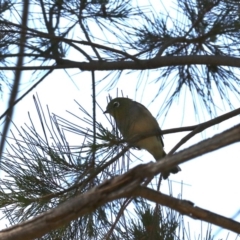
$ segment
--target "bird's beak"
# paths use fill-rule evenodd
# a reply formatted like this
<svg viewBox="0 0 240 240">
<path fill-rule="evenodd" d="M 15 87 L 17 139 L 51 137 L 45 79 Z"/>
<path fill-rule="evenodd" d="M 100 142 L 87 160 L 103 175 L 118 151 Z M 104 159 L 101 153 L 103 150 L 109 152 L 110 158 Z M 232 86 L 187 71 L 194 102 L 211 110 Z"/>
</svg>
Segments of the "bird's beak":
<svg viewBox="0 0 240 240">
<path fill-rule="evenodd" d="M 103 112 L 104 114 L 109 113 L 109 111 L 107 110 Z"/>
</svg>

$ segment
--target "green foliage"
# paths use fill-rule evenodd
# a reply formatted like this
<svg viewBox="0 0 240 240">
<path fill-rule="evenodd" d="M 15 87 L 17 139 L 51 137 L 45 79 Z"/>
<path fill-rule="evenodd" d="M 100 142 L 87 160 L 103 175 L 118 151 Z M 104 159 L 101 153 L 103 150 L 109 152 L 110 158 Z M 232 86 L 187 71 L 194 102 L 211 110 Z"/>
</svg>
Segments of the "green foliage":
<svg viewBox="0 0 240 240">
<path fill-rule="evenodd" d="M 132 220 L 132 226 L 130 231 L 132 234 L 132 239 L 151 239 L 172 240 L 177 239 L 176 236 L 176 231 L 179 226 L 178 219 L 180 218 L 175 214 L 171 214 L 174 213 L 170 210 L 166 210 L 168 211 L 168 216 L 164 216 L 163 209 L 162 207 L 158 206 L 154 209 L 149 206 L 146 207 L 141 209 L 137 209 L 136 213 L 139 218 L 138 220 Z"/>
<path fill-rule="evenodd" d="M 12 137 L 7 140 L 7 151 L 3 156 L 1 164 L 1 170 L 4 174 L 0 181 L 0 206 L 5 218 L 9 221 L 11 225 L 21 222 L 57 206 L 77 194 L 83 193 L 100 183 L 114 174 L 111 168 L 115 168 L 117 173 L 116 162 L 120 161 L 117 159 L 111 163 L 111 159 L 120 151 L 122 144 L 113 145 L 112 141 L 117 142 L 117 138 L 113 139 L 113 134 L 97 123 L 96 145 L 93 146 L 92 142 L 93 136 L 91 131 L 87 129 L 87 126 L 82 127 L 84 123 L 93 125 L 92 120 L 88 115 L 81 120 L 81 124 L 77 125 L 54 115 L 47 118 L 43 112 L 38 112 L 43 134 L 40 134 L 40 129 L 37 123 L 30 118 L 31 125 L 20 128 L 16 128 L 19 138 L 12 131 Z M 98 228 L 107 228 L 110 224 L 108 217 L 109 207 L 106 206 L 99 209 L 92 214 L 82 217 L 58 230 L 52 232 L 47 235 L 43 239 L 59 238 L 64 239 L 74 239 L 69 236 L 76 236 L 83 234 L 89 238 L 94 238 L 99 235 Z M 65 136 L 66 131 L 74 133 L 83 142 L 74 148 L 68 145 L 68 141 Z M 41 109 L 39 102 L 36 109 Z M 95 158 L 93 158 L 92 152 L 95 152 Z"/>
</svg>

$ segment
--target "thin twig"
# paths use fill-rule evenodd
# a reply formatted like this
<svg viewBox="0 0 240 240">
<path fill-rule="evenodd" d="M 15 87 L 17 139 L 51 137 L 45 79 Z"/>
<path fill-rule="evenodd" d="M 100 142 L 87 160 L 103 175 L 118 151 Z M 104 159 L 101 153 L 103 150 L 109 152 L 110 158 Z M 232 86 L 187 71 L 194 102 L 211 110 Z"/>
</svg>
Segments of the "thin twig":
<svg viewBox="0 0 240 240">
<path fill-rule="evenodd" d="M 123 203 L 119 211 L 118 212 L 118 213 L 114 222 L 111 226 L 111 227 L 108 232 L 105 238 L 106 240 L 110 239 L 111 235 L 114 230 L 114 229 L 118 222 L 124 211 L 131 202 L 134 199 L 132 198 L 127 198 Z"/>
<path fill-rule="evenodd" d="M 92 84 L 92 97 L 93 113 L 92 121 L 93 119 L 93 144 L 92 153 L 91 166 L 93 173 L 95 170 L 95 165 L 96 149 L 96 89 L 95 76 L 95 72 L 93 71 L 91 72 Z M 94 180 L 91 182 L 94 183 Z"/>
<path fill-rule="evenodd" d="M 192 137 L 198 133 L 214 125 L 218 124 L 235 116 L 240 114 L 240 108 L 237 109 L 232 111 L 228 113 L 222 115 L 213 119 L 198 125 L 192 126 L 193 127 L 193 131 L 188 134 L 183 138 L 182 138 L 180 142 L 176 144 L 168 154 L 168 155 L 172 155 L 178 148 L 186 142 Z M 190 128 L 189 126 L 188 128 Z"/>
<path fill-rule="evenodd" d="M 41 78 L 30 88 L 20 97 L 16 100 L 14 101 L 13 105 L 9 106 L 7 110 L 0 116 L 0 121 L 7 113 L 8 115 L 8 113 L 13 106 L 14 106 L 20 101 L 29 93 L 40 83 L 54 70 L 50 70 Z"/>
</svg>

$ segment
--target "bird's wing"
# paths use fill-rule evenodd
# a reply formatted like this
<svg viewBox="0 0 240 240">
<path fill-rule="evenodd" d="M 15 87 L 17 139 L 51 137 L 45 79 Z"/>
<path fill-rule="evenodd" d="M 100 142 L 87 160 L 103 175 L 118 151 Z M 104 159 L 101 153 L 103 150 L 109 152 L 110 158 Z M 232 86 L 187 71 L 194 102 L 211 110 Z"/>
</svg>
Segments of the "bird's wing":
<svg viewBox="0 0 240 240">
<path fill-rule="evenodd" d="M 135 112 L 134 116 L 133 123 L 131 123 L 133 127 L 133 131 L 136 133 L 150 133 L 156 131 L 160 131 L 160 128 L 158 123 L 155 118 L 147 108 L 143 105 L 137 102 L 133 102 L 135 103 L 133 106 L 135 109 L 130 110 Z M 164 145 L 161 135 L 159 134 L 158 136 L 162 144 L 163 147 Z M 131 114 L 131 113 L 132 112 L 128 113 Z"/>
</svg>

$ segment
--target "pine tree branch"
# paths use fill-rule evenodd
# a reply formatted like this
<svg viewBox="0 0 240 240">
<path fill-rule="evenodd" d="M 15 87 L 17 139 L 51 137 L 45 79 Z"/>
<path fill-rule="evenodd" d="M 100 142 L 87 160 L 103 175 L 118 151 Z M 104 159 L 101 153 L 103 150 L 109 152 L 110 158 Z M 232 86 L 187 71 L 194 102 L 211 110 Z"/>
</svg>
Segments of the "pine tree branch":
<svg viewBox="0 0 240 240">
<path fill-rule="evenodd" d="M 200 124 L 189 126 L 177 128 L 166 129 L 161 131 L 161 134 L 168 134 L 187 131 L 192 131 L 196 129 L 198 129 L 196 133 L 197 133 L 206 129 L 207 128 L 220 123 L 231 118 L 240 114 L 240 108 L 238 108 L 234 110 L 220 116 L 205 122 Z"/>
<path fill-rule="evenodd" d="M 206 122 L 199 124 L 185 127 L 162 130 L 160 134 L 166 134 L 180 132 L 194 130 L 187 135 L 178 143 L 176 145 L 168 154 L 168 155 L 172 155 L 176 150 L 188 140 L 196 134 L 206 129 L 207 128 L 226 120 L 227 120 L 235 116 L 240 114 L 240 108 L 237 109 L 232 111 L 215 118 Z M 108 162 L 98 169 L 85 180 L 82 182 L 75 184 L 64 190 L 59 192 L 46 195 L 36 199 L 28 199 L 31 201 L 37 201 L 48 200 L 58 196 L 60 196 L 74 189 L 78 189 L 78 190 L 88 182 L 93 180 L 96 175 L 98 174 L 122 156 L 128 151 L 131 145 L 130 143 L 130 146 L 125 147 L 123 150 L 112 159 L 108 161 Z M 156 134 L 156 132 L 152 133 L 149 133 L 143 136 L 138 136 L 132 140 L 134 141 L 132 142 L 136 142 L 147 137 L 152 136 Z M 116 143 L 120 144 L 125 142 L 125 140 L 120 140 Z M 85 173 L 88 174 L 90 173 Z"/>
<path fill-rule="evenodd" d="M 240 58 L 225 56 L 220 56 L 222 57 L 217 56 L 199 55 L 190 55 L 186 56 L 170 56 L 158 57 L 151 59 L 147 60 L 129 61 L 114 61 L 110 62 L 104 61 L 80 62 L 73 61 L 61 59 L 59 59 L 59 64 L 54 66 L 12 66 L 0 67 L 0 70 L 35 70 L 58 69 L 65 69 L 78 68 L 84 71 L 91 71 L 95 70 L 98 71 L 121 70 L 146 70 L 155 69 L 168 66 L 189 65 L 204 65 L 219 66 L 240 67 Z"/>
<path fill-rule="evenodd" d="M 41 201 L 47 201 L 55 197 L 61 196 L 62 195 L 73 190 L 78 191 L 86 186 L 86 184 L 92 181 L 93 181 L 94 178 L 105 169 L 115 162 L 121 157 L 129 150 L 129 146 L 126 146 L 115 156 L 112 158 L 107 162 L 101 166 L 96 169 L 95 170 L 93 174 L 91 168 L 90 171 L 86 172 L 84 176 L 82 176 L 83 178 L 86 177 L 83 181 L 77 183 L 73 185 L 68 188 L 58 192 L 45 195 L 41 197 L 35 198 L 29 198 L 28 200 L 32 202 Z M 90 175 L 87 177 L 86 176 L 89 174 Z M 92 173 L 90 174 L 88 173 Z"/>
<path fill-rule="evenodd" d="M 93 48 L 106 50 L 111 52 L 116 53 L 125 57 L 125 59 L 130 59 L 134 61 L 138 62 L 138 58 L 134 55 L 128 54 L 127 52 L 119 50 L 119 49 L 112 48 L 108 46 L 97 43 L 85 41 L 81 41 L 73 39 L 69 39 L 65 37 L 61 36 L 58 36 L 44 32 L 28 27 L 26 28 L 28 31 L 28 36 L 36 37 L 40 37 L 51 40 L 61 41 L 70 45 L 73 46 L 73 43 L 80 44 L 85 46 L 89 46 Z M 11 22 L 4 20 L 0 20 L 0 23 L 3 24 L 7 24 L 11 26 L 16 27 L 21 29 L 21 25 Z M 4 57 L 14 56 L 14 54 L 10 54 L 6 55 L 4 53 Z M 91 61 L 91 57 L 87 60 Z M 80 49 L 81 48 L 78 48 L 78 52 Z M 9 30 L 9 32 L 13 32 L 11 31 Z M 75 47 L 77 47 L 76 44 Z M 49 58 L 51 57 L 50 55 Z"/>
<path fill-rule="evenodd" d="M 29 220 L 4 230 L 0 231 L 0 239 L 9 240 L 25 239 L 25 240 L 39 237 L 83 215 L 93 212 L 97 208 L 108 202 L 116 199 L 134 196 L 138 194 L 145 194 L 139 186 L 146 178 L 151 177 L 174 166 L 206 153 L 213 151 L 233 143 L 240 141 L 240 124 L 230 129 L 209 139 L 203 141 L 187 149 L 166 158 L 161 161 L 155 163 L 143 164 L 136 167 L 124 174 L 105 181 L 105 182 L 85 193 L 77 196 L 69 200 L 55 208 Z M 205 210 L 199 208 L 195 208 L 185 200 L 179 204 L 180 208 L 175 210 L 177 210 L 186 214 L 190 217 L 196 217 L 211 221 L 220 226 L 224 225 L 224 227 L 240 234 L 240 224 L 231 220 L 228 221 L 227 219 L 218 215 L 211 214 Z M 151 198 L 159 201 L 160 195 L 158 194 Z M 164 195 L 161 195 L 162 199 L 166 199 Z M 184 212 L 184 206 L 187 206 Z M 191 211 L 188 210 L 192 206 Z M 232 225 L 229 226 L 230 221 Z M 201 215 L 202 213 L 205 217 Z"/>
<path fill-rule="evenodd" d="M 168 154 L 170 155 L 172 154 L 181 146 L 191 138 L 198 133 L 201 132 L 206 129 L 212 126 L 222 122 L 231 118 L 235 116 L 240 114 L 240 108 L 237 109 L 232 111 L 215 118 L 204 123 L 193 126 L 193 131 L 188 134 L 183 138 L 182 137 L 181 141 L 176 144 Z"/>
<path fill-rule="evenodd" d="M 194 219 L 200 220 L 217 225 L 225 229 L 227 229 L 237 233 L 240 233 L 240 223 L 231 219 L 212 212 L 196 206 L 191 202 L 187 200 L 183 200 L 172 197 L 169 196 L 149 188 L 145 187 L 139 187 L 134 191 L 134 195 L 137 197 L 142 197 L 151 201 L 157 203 L 175 210 L 179 212 L 184 215 L 186 215 Z"/>
<path fill-rule="evenodd" d="M 142 182 L 144 177 L 135 176 L 135 174 L 139 175 L 137 168 L 141 169 L 142 166 L 134 168 L 125 174 L 106 181 L 98 186 L 83 194 L 71 199 L 55 208 L 44 213 L 32 219 L 16 225 L 7 229 L 0 231 L 0 239 L 6 240 L 15 239 L 13 240 L 22 239 L 31 239 L 42 236 L 50 231 L 59 227 L 66 223 L 79 217 L 86 214 L 93 212 L 98 207 L 110 201 L 127 196 L 130 196 L 130 193 Z"/>
<path fill-rule="evenodd" d="M 237 109 L 232 111 L 215 118 L 206 122 L 199 124 L 185 127 L 168 129 L 164 130 L 161 131 L 160 134 L 166 134 L 180 132 L 194 130 L 188 134 L 179 142 L 176 145 L 168 154 L 168 155 L 172 155 L 176 150 L 188 140 L 195 135 L 200 132 L 214 125 L 218 124 L 235 116 L 240 114 L 240 108 Z M 152 133 L 148 133 L 143 136 L 137 136 L 137 137 L 133 139 L 129 146 L 126 147 L 118 154 L 116 156 L 94 172 L 94 174 L 91 174 L 87 179 L 82 182 L 75 184 L 74 185 L 69 187 L 69 188 L 59 192 L 46 195 L 42 196 L 41 198 L 33 199 L 28 199 L 31 201 L 40 201 L 50 199 L 61 195 L 74 189 L 78 189 L 85 185 L 86 182 L 92 181 L 97 174 L 98 174 L 114 162 L 128 151 L 130 147 L 132 142 L 136 142 L 147 137 L 152 136 L 156 134 L 156 132 Z M 125 142 L 124 138 L 123 140 L 120 140 L 116 143 L 120 144 Z"/>
</svg>

